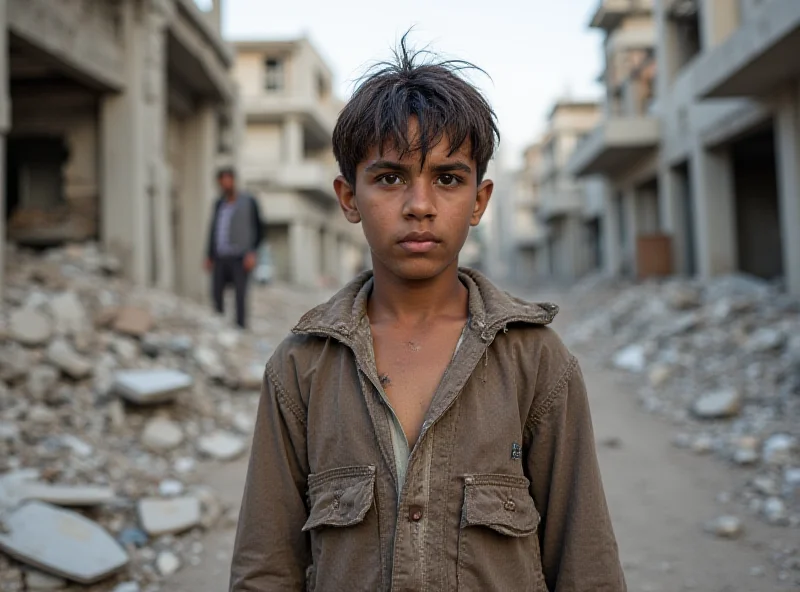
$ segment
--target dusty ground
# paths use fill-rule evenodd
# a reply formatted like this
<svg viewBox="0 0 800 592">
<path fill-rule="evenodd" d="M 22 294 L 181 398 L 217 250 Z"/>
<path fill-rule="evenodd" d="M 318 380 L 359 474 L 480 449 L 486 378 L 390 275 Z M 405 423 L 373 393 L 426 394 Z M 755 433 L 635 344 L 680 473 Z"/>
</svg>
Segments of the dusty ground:
<svg viewBox="0 0 800 592">
<path fill-rule="evenodd" d="M 703 532 L 702 524 L 726 512 L 726 506 L 717 501 L 718 494 L 734 489 L 738 474 L 712 458 L 694 456 L 670 446 L 671 427 L 663 421 L 639 410 L 632 386 L 622 377 L 607 370 L 590 366 L 584 368 L 593 410 L 595 431 L 606 490 L 631 592 L 762 592 L 798 589 L 787 582 L 780 583 L 776 569 L 769 562 L 769 552 L 782 548 L 797 532 L 745 518 L 745 535 L 739 540 L 721 540 Z M 185 567 L 164 587 L 173 592 L 226 591 L 234 531 L 229 530 L 210 533 L 204 541 L 204 562 L 198 567 Z M 207 466 L 204 481 L 215 488 L 224 502 L 235 506 L 239 503 L 246 471 L 246 458 L 232 464 Z M 279 324 L 288 329 L 293 312 L 289 306 L 270 314 L 281 316 Z M 569 311 L 565 311 L 555 328 L 569 322 Z M 270 311 L 256 310 L 258 316 L 269 315 Z M 609 439 L 615 439 L 614 446 L 605 445 Z"/>
</svg>

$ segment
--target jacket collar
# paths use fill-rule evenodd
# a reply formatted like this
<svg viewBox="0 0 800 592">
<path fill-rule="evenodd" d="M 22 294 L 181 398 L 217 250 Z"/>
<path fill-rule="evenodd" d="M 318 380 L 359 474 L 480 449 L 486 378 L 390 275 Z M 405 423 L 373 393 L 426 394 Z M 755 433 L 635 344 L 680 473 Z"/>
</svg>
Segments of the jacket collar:
<svg viewBox="0 0 800 592">
<path fill-rule="evenodd" d="M 482 340 L 488 342 L 492 341 L 497 332 L 513 322 L 525 323 L 533 325 L 546 325 L 552 322 L 558 311 L 558 306 L 548 303 L 529 303 L 512 296 L 496 287 L 482 273 L 466 268 L 459 268 L 459 277 L 469 291 L 470 326 L 479 332 Z M 358 276 L 328 301 L 314 308 L 303 316 L 292 331 L 298 334 L 315 334 L 335 338 L 349 344 L 366 314 L 367 302 L 373 283 L 372 271 L 366 271 Z"/>
</svg>

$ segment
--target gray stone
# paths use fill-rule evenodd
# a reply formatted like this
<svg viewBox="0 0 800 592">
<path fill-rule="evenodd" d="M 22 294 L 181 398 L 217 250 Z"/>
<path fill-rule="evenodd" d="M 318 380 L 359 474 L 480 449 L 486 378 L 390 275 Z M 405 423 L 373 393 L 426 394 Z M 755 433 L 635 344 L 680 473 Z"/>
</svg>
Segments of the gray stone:
<svg viewBox="0 0 800 592">
<path fill-rule="evenodd" d="M 740 413 L 742 400 L 741 395 L 736 389 L 729 388 L 709 393 L 702 396 L 696 400 L 692 406 L 692 410 L 695 415 L 702 419 L 716 419 L 732 417 Z"/>
<path fill-rule="evenodd" d="M 697 454 L 706 454 L 714 450 L 715 443 L 714 439 L 710 436 L 706 434 L 700 434 L 692 441 L 691 448 Z"/>
<path fill-rule="evenodd" d="M 789 518 L 786 506 L 782 499 L 775 497 L 770 497 L 763 503 L 762 512 L 767 521 L 771 524 L 778 525 L 784 525 L 788 524 L 788 518 Z"/>
<path fill-rule="evenodd" d="M 746 348 L 750 353 L 766 352 L 778 349 L 782 347 L 786 339 L 784 334 L 779 330 L 768 327 L 764 327 L 757 330 L 748 340 L 746 344 Z"/>
<path fill-rule="evenodd" d="M 63 339 L 55 339 L 49 346 L 46 353 L 47 359 L 69 376 L 75 379 L 79 379 L 84 378 L 90 375 L 92 371 L 92 364 L 85 358 L 79 354 Z"/>
<path fill-rule="evenodd" d="M 52 328 L 51 323 L 47 316 L 31 308 L 24 308 L 14 311 L 11 315 L 9 323 L 9 331 L 12 338 L 18 342 L 26 346 L 39 346 L 44 344 L 49 341 L 52 335 Z"/>
<path fill-rule="evenodd" d="M 208 435 L 198 438 L 198 449 L 203 453 L 215 459 L 225 461 L 232 460 L 241 455 L 245 449 L 245 443 L 243 439 L 230 433 L 220 431 L 216 431 Z"/>
<path fill-rule="evenodd" d="M 126 582 L 118 584 L 111 592 L 140 592 L 140 587 L 138 583 L 133 581 L 129 581 L 131 582 Z"/>
<path fill-rule="evenodd" d="M 159 493 L 161 496 L 166 498 L 179 496 L 183 494 L 185 490 L 183 483 L 174 479 L 167 479 L 159 483 Z"/>
<path fill-rule="evenodd" d="M 149 333 L 142 338 L 140 345 L 142 353 L 152 358 L 155 358 L 159 356 L 162 345 L 161 341 L 156 335 Z"/>
<path fill-rule="evenodd" d="M 646 366 L 646 359 L 644 346 L 638 345 L 631 345 L 616 353 L 613 358 L 613 362 L 616 367 L 630 372 L 637 373 L 643 372 Z"/>
<path fill-rule="evenodd" d="M 0 349 L 0 380 L 4 381 L 8 383 L 12 383 L 26 376 L 29 370 L 31 363 L 31 353 L 16 343 Z"/>
<path fill-rule="evenodd" d="M 125 338 L 115 338 L 112 343 L 112 348 L 121 362 L 128 364 L 135 362 L 139 357 L 140 348 L 136 343 L 129 339 Z"/>
<path fill-rule="evenodd" d="M 4 421 L 0 421 L 0 442 L 9 442 L 14 443 L 19 441 L 20 435 L 20 431 L 19 426 L 13 423 Z"/>
<path fill-rule="evenodd" d="M 82 458 L 88 458 L 94 454 L 94 449 L 91 445 L 80 439 L 70 434 L 65 434 L 58 437 L 58 442 L 62 447 L 70 449 L 73 453 Z"/>
<path fill-rule="evenodd" d="M 248 435 L 252 434 L 255 426 L 255 414 L 242 412 L 239 412 L 234 415 L 232 422 L 235 429 L 244 435 Z"/>
<path fill-rule="evenodd" d="M 137 404 L 154 404 L 172 401 L 181 392 L 191 387 L 193 383 L 192 377 L 182 372 L 174 370 L 128 370 L 115 373 L 113 390 L 122 397 Z"/>
<path fill-rule="evenodd" d="M 798 448 L 797 439 L 787 434 L 776 434 L 765 440 L 763 448 L 763 461 L 768 464 L 773 465 L 785 465 L 791 463 L 793 454 Z"/>
<path fill-rule="evenodd" d="M 89 325 L 88 318 L 84 307 L 74 292 L 66 292 L 53 297 L 49 302 L 49 309 L 55 321 L 56 332 L 63 334 L 74 334 L 79 332 Z"/>
<path fill-rule="evenodd" d="M 28 375 L 26 386 L 28 393 L 36 400 L 45 400 L 47 396 L 57 385 L 60 374 L 59 370 L 49 365 L 42 364 L 32 367 Z"/>
<path fill-rule="evenodd" d="M 180 355 L 186 355 L 193 349 L 193 342 L 191 337 L 184 335 L 180 335 L 172 338 L 168 343 L 168 348 L 174 353 Z"/>
<path fill-rule="evenodd" d="M 31 592 L 49 590 L 59 590 L 64 588 L 67 586 L 67 582 L 62 578 L 56 577 L 34 569 L 32 569 L 27 571 L 26 578 L 27 589 Z"/>
<path fill-rule="evenodd" d="M 795 496 L 800 490 L 800 468 L 785 468 L 783 478 L 784 483 L 783 487 L 785 494 L 789 497 Z"/>
<path fill-rule="evenodd" d="M 737 538 L 743 533 L 743 526 L 741 521 L 738 517 L 730 515 L 724 515 L 718 517 L 709 524 L 707 528 L 710 532 L 713 532 L 717 537 L 730 539 Z"/>
<path fill-rule="evenodd" d="M 203 347 L 197 347 L 194 352 L 194 360 L 205 374 L 212 379 L 220 380 L 224 378 L 225 372 L 224 367 L 217 352 L 209 348 Z"/>
<path fill-rule="evenodd" d="M 670 378 L 672 374 L 672 370 L 670 366 L 661 364 L 655 366 L 649 371 L 648 376 L 649 382 L 652 387 L 657 389 L 662 387 Z"/>
<path fill-rule="evenodd" d="M 759 441 L 757 438 L 750 436 L 746 436 L 738 439 L 735 444 L 736 448 L 733 454 L 733 459 L 736 464 L 743 465 L 751 465 L 757 463 L 760 458 L 760 455 L 758 449 L 759 445 Z"/>
<path fill-rule="evenodd" d="M 159 536 L 167 534 L 177 534 L 198 525 L 200 521 L 200 502 L 197 498 L 187 496 L 166 500 L 154 498 L 141 499 L 138 505 L 139 516 L 143 528 L 150 536 Z"/>
<path fill-rule="evenodd" d="M 239 373 L 238 385 L 240 389 L 257 391 L 261 389 L 265 368 L 264 364 L 254 362 L 245 366 Z"/>
<path fill-rule="evenodd" d="M 115 500 L 115 492 L 109 487 L 95 486 L 52 485 L 48 483 L 34 481 L 21 483 L 17 494 L 24 500 L 36 500 L 59 506 L 78 507 L 88 507 L 105 504 Z"/>
<path fill-rule="evenodd" d="M 149 421 L 146 425 L 142 433 L 141 439 L 144 446 L 156 452 L 164 452 L 175 448 L 183 442 L 184 435 L 180 426 L 176 423 L 166 418 L 157 417 Z"/>
<path fill-rule="evenodd" d="M 29 421 L 35 425 L 44 426 L 51 426 L 58 423 L 58 417 L 54 411 L 41 405 L 33 405 L 28 411 L 27 416 Z"/>
<path fill-rule="evenodd" d="M 774 479 L 768 476 L 758 476 L 753 479 L 752 484 L 755 490 L 760 494 L 768 496 L 775 496 L 779 493 L 777 484 Z"/>
<path fill-rule="evenodd" d="M 84 584 L 92 584 L 122 569 L 128 562 L 128 555 L 116 541 L 98 524 L 72 511 L 62 509 L 37 501 L 31 501 L 4 516 L 5 532 L 0 532 L 0 549 L 18 560 L 51 574 Z"/>
<path fill-rule="evenodd" d="M 164 551 L 159 554 L 156 561 L 156 566 L 160 574 L 164 577 L 168 577 L 176 573 L 180 569 L 181 565 L 180 559 L 173 553 L 169 551 Z"/>
</svg>

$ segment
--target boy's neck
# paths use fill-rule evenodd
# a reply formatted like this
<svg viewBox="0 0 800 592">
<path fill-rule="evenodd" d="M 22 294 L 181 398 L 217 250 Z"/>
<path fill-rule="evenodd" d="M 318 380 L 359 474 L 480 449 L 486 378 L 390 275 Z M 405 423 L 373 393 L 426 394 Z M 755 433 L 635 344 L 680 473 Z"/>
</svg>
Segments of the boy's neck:
<svg viewBox="0 0 800 592">
<path fill-rule="evenodd" d="M 412 325 L 428 321 L 430 319 L 446 317 L 457 317 L 466 319 L 468 310 L 468 290 L 458 278 L 458 266 L 456 261 L 443 272 L 435 277 L 425 280 L 406 280 L 399 278 L 387 270 L 379 266 L 374 266 L 373 287 L 368 301 L 367 312 L 371 323 L 387 322 Z"/>
</svg>

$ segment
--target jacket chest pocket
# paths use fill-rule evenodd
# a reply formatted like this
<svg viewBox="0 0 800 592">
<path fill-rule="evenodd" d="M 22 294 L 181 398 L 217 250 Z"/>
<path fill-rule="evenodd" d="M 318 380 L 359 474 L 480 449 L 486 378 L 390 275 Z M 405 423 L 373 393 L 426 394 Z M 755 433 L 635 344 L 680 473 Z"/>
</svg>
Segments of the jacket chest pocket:
<svg viewBox="0 0 800 592">
<path fill-rule="evenodd" d="M 312 564 L 307 573 L 307 589 L 325 591 L 331 590 L 372 591 L 380 588 L 381 563 L 377 512 L 374 508 L 375 466 L 358 466 L 338 468 L 309 475 L 308 480 L 308 492 L 309 516 L 302 530 L 310 533 Z"/>
<path fill-rule="evenodd" d="M 540 517 L 529 491 L 529 480 L 521 475 L 467 475 L 464 480 L 464 493 L 458 555 L 458 591 L 537 592 L 546 592 L 541 566 L 537 530 L 540 521 Z"/>
</svg>

